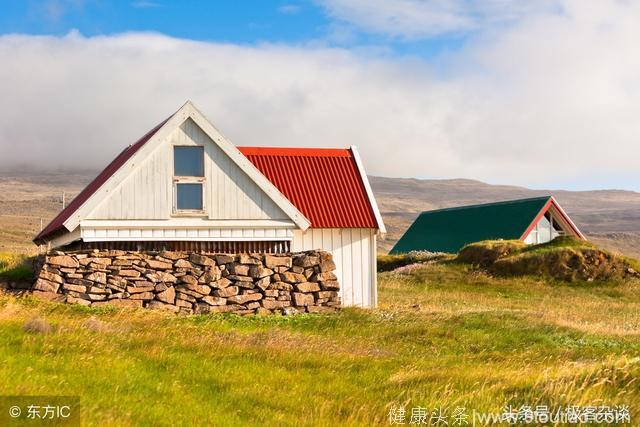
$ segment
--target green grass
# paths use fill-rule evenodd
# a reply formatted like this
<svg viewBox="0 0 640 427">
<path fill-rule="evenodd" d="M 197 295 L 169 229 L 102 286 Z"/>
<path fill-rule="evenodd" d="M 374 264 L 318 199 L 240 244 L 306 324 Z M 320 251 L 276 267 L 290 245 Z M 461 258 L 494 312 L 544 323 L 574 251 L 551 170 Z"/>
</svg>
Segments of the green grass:
<svg viewBox="0 0 640 427">
<path fill-rule="evenodd" d="M 81 395 L 83 425 L 389 425 L 386 417 L 391 405 L 452 408 L 460 406 L 481 411 L 497 411 L 505 405 L 629 405 L 636 421 L 640 415 L 640 282 L 631 280 L 620 284 L 565 285 L 532 278 L 494 278 L 462 264 L 442 263 L 425 266 L 410 275 L 381 273 L 378 310 L 345 309 L 337 314 L 278 317 L 195 316 L 181 317 L 143 310 L 94 309 L 43 302 L 28 298 L 0 296 L 0 395 Z M 41 317 L 53 328 L 50 333 L 25 332 L 24 327 Z"/>
<path fill-rule="evenodd" d="M 570 236 L 560 236 L 548 242 L 540 244 L 528 245 L 519 240 L 490 240 L 472 243 L 465 246 L 461 251 L 461 258 L 464 258 L 465 252 L 469 252 L 470 256 L 478 255 L 495 259 L 506 256 L 510 256 L 522 254 L 539 255 L 563 249 L 573 249 L 577 250 L 584 249 L 598 249 L 595 245 L 587 241 L 577 239 Z M 473 261 L 472 257 L 469 261 Z"/>
<path fill-rule="evenodd" d="M 627 257 L 623 257 L 624 260 L 635 270 L 640 272 L 640 260 L 635 259 Z"/>
<path fill-rule="evenodd" d="M 11 281 L 29 281 L 33 279 L 33 270 L 32 263 L 33 259 L 25 255 L 6 252 L 0 252 L 0 279 L 3 279 Z"/>
<path fill-rule="evenodd" d="M 539 244 L 528 245 L 525 247 L 525 251 L 534 251 L 539 249 L 550 248 L 557 248 L 561 247 L 565 248 L 569 247 L 576 248 L 596 248 L 597 246 L 589 241 L 585 240 L 578 239 L 572 236 L 559 236 L 548 242 Z"/>
</svg>

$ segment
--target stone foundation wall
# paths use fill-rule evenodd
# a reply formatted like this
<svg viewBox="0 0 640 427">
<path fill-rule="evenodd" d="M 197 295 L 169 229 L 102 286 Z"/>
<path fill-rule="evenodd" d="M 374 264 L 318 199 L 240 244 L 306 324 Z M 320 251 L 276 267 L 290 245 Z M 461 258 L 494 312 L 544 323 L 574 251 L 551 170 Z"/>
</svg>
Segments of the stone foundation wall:
<svg viewBox="0 0 640 427">
<path fill-rule="evenodd" d="M 36 295 L 48 299 L 89 306 L 103 306 L 107 305 L 151 308 L 191 314 L 232 312 L 238 314 L 263 314 L 278 311 L 288 314 L 303 312 L 313 313 L 334 310 L 340 307 L 339 284 L 333 271 L 336 267 L 329 252 L 315 251 L 278 255 L 262 254 L 240 254 L 236 255 L 172 252 L 134 252 L 115 250 L 87 250 L 74 252 L 53 252 L 41 258 L 39 271 L 31 291 Z"/>
</svg>

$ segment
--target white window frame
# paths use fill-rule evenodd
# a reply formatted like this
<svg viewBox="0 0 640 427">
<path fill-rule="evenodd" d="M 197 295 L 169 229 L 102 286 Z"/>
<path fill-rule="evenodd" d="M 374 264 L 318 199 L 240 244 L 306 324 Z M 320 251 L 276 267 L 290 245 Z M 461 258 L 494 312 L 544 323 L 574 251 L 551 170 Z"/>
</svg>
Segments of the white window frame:
<svg viewBox="0 0 640 427">
<path fill-rule="evenodd" d="M 173 196 L 172 211 L 172 216 L 206 216 L 207 209 L 206 206 L 206 189 L 206 177 L 205 147 L 202 145 L 195 145 L 177 144 L 172 146 L 171 155 L 172 172 L 175 173 L 175 147 L 202 147 L 203 163 L 203 177 L 187 176 L 177 176 L 173 175 L 172 182 L 172 192 Z M 177 200 L 177 184 L 200 184 L 202 192 L 202 209 L 178 209 Z"/>
</svg>

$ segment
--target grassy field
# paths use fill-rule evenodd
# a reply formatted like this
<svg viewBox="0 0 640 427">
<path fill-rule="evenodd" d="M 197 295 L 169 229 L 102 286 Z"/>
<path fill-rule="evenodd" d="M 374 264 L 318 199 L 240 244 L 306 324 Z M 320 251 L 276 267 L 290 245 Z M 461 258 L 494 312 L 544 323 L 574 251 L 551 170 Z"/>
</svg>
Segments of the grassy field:
<svg viewBox="0 0 640 427">
<path fill-rule="evenodd" d="M 259 317 L 211 316 L 179 317 L 145 310 L 89 309 L 9 296 L 0 296 L 0 395 L 81 395 L 83 425 L 231 425 L 248 424 L 287 425 L 389 425 L 388 414 L 392 405 L 406 405 L 408 425 L 411 407 L 440 408 L 451 414 L 455 407 L 465 407 L 467 411 L 500 411 L 504 405 L 629 405 L 635 421 L 640 413 L 640 282 L 576 284 L 548 283 L 533 278 L 497 279 L 456 264 L 437 263 L 406 274 L 381 273 L 378 310 L 343 309 L 339 314 Z"/>
<path fill-rule="evenodd" d="M 7 281 L 31 281 L 33 277 L 33 270 L 32 259 L 23 254 L 8 252 L 0 252 L 0 280 Z"/>
</svg>

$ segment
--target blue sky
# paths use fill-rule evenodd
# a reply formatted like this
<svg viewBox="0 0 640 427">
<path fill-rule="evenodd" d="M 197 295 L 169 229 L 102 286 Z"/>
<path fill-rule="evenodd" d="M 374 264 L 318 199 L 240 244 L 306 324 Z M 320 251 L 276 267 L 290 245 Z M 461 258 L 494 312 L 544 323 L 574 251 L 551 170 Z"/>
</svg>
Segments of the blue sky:
<svg viewBox="0 0 640 427">
<path fill-rule="evenodd" d="M 232 1 L 102 0 L 0 1 L 0 90 L 4 102 L 0 104 L 0 168 L 26 166 L 99 169 L 123 148 L 190 98 L 236 145 L 343 147 L 357 145 L 370 175 L 425 178 L 467 178 L 539 188 L 593 189 L 616 188 L 640 191 L 640 120 L 640 53 L 634 40 L 640 40 L 640 2 L 585 2 L 581 0 L 396 0 Z"/>
<path fill-rule="evenodd" d="M 467 37 L 466 33 L 441 34 L 430 38 L 400 38 L 360 29 L 346 21 L 332 18 L 329 11 L 313 1 L 293 1 L 289 2 L 265 0 L 241 1 L 175 1 L 163 0 L 113 1 L 67 0 L 21 1 L 3 0 L 0 18 L 0 33 L 18 33 L 62 36 L 75 29 L 85 36 L 107 35 L 128 32 L 157 32 L 175 37 L 196 40 L 243 44 L 272 43 L 299 44 L 315 43 L 329 46 L 374 48 L 382 55 L 414 55 L 422 57 L 431 57 L 444 51 L 456 49 L 463 45 Z"/>
<path fill-rule="evenodd" d="M 254 43 L 261 40 L 273 42 L 296 42 L 320 37 L 327 22 L 321 10 L 311 3 L 288 3 L 265 1 L 241 2 L 221 1 L 61 1 L 3 1 L 3 12 L 0 18 L 0 27 L 3 33 L 55 34 L 62 35 L 75 28 L 87 36 L 134 31 L 154 31 L 181 38 L 239 43 Z"/>
</svg>

